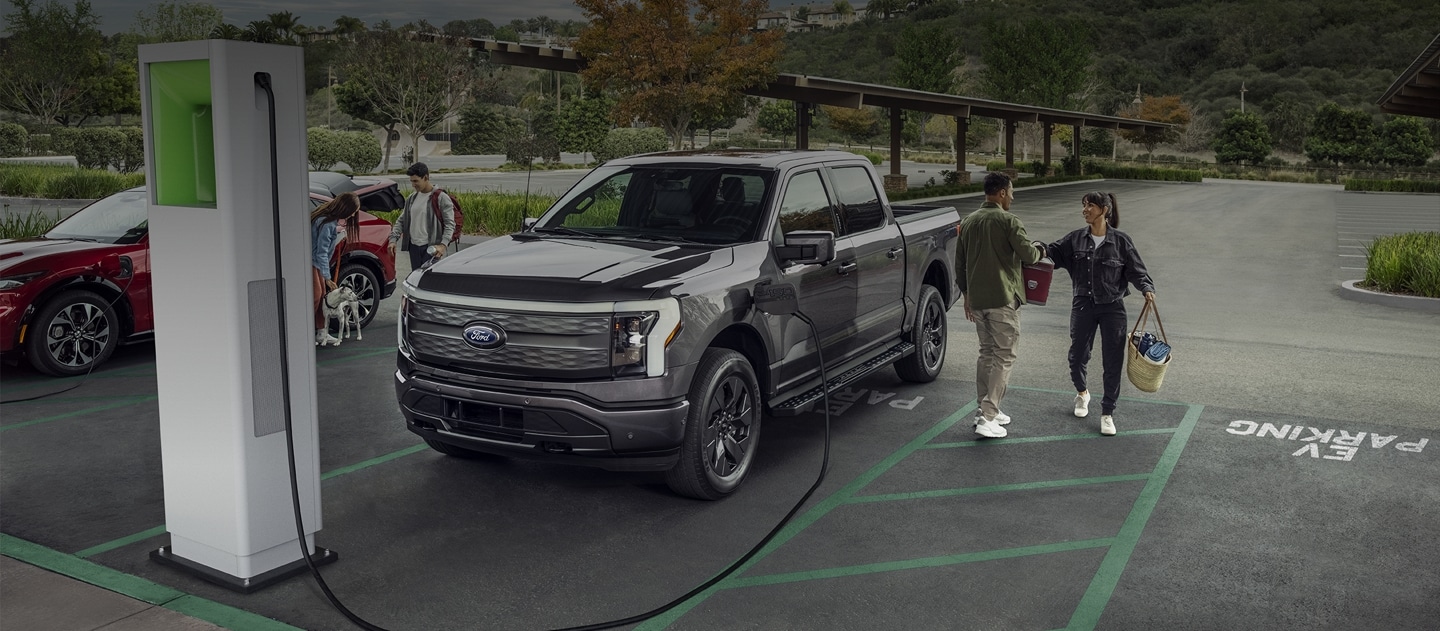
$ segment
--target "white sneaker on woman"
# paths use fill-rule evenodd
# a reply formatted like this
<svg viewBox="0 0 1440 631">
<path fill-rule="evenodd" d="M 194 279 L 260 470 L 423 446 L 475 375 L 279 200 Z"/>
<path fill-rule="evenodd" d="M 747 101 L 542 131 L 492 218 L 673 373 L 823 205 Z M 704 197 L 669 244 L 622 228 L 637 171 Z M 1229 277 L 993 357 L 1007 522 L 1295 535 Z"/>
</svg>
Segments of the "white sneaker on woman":
<svg viewBox="0 0 1440 631">
<path fill-rule="evenodd" d="M 1101 435 L 1112 436 L 1116 434 L 1116 429 L 1112 415 L 1103 415 L 1101 419 L 1100 431 Z"/>
<path fill-rule="evenodd" d="M 1074 414 L 1076 417 L 1085 418 L 1088 414 L 1088 406 L 1091 396 L 1086 392 L 1077 394 L 1074 401 Z"/>
</svg>

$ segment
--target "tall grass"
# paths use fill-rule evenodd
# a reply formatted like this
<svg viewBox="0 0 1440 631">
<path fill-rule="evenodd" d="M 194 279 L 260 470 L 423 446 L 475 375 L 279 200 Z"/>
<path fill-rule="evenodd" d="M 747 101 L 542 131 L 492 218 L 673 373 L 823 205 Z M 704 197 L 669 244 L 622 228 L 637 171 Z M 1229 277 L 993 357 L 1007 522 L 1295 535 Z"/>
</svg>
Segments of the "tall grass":
<svg viewBox="0 0 1440 631">
<path fill-rule="evenodd" d="M 558 197 L 550 194 L 496 192 L 475 192 L 448 190 L 461 205 L 464 217 L 464 224 L 461 229 L 462 234 L 479 235 L 502 235 L 519 231 L 525 217 L 539 217 Z M 370 213 L 394 223 L 398 217 L 400 210 Z M 403 191 L 406 196 L 410 194 L 409 190 Z"/>
<path fill-rule="evenodd" d="M 60 212 L 48 213 L 41 211 L 33 211 L 26 214 L 6 214 L 0 218 L 0 239 L 22 239 L 37 236 L 49 231 L 61 218 Z"/>
<path fill-rule="evenodd" d="M 1440 232 L 1413 232 L 1379 237 L 1367 246 L 1367 267 L 1364 286 L 1380 291 L 1440 298 Z"/>
<path fill-rule="evenodd" d="M 142 173 L 125 174 L 60 165 L 0 164 L 0 195 L 24 197 L 37 197 L 53 199 L 97 199 L 146 183 Z"/>
</svg>

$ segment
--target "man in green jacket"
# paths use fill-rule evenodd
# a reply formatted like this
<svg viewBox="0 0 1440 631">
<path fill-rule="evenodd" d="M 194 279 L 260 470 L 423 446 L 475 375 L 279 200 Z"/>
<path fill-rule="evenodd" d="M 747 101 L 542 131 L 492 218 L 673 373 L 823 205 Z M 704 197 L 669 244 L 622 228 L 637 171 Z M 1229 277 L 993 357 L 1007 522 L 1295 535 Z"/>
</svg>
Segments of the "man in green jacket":
<svg viewBox="0 0 1440 631">
<path fill-rule="evenodd" d="M 1004 426 L 1012 420 L 998 409 L 1007 389 L 1020 332 L 1019 306 L 1025 304 L 1022 266 L 1037 262 L 1044 253 L 1030 243 L 1022 221 L 1008 211 L 1014 199 L 1013 185 L 1007 175 L 991 172 L 984 179 L 985 203 L 962 221 L 957 256 L 957 276 L 967 319 L 976 323 L 979 340 L 979 353 L 976 372 L 978 408 L 974 431 L 981 436 L 999 438 L 1008 435 Z"/>
</svg>

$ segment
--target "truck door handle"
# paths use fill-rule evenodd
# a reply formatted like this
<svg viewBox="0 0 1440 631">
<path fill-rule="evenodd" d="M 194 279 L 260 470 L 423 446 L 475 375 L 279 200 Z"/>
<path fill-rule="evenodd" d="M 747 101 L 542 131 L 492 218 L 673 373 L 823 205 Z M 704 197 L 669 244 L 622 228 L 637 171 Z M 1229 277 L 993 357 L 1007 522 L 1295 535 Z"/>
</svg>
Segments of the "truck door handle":
<svg viewBox="0 0 1440 631">
<path fill-rule="evenodd" d="M 897 246 L 889 249 L 886 254 L 888 258 L 893 259 L 897 259 L 899 255 L 903 250 L 903 248 Z"/>
<path fill-rule="evenodd" d="M 852 260 L 840 264 L 838 268 L 839 275 L 847 275 L 851 272 L 857 269 L 858 266 L 856 262 Z"/>
</svg>

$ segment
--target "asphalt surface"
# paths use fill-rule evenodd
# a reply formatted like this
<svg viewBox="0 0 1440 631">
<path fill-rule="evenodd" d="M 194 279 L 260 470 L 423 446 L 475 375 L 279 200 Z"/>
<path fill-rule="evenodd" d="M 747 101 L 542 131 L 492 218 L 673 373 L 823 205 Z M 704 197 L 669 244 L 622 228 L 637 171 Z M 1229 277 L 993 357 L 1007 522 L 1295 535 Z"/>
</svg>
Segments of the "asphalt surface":
<svg viewBox="0 0 1440 631">
<path fill-rule="evenodd" d="M 1085 420 L 1073 417 L 1066 361 L 1069 281 L 1059 273 L 1048 306 L 1025 306 L 1019 357 L 1003 409 L 1014 418 L 1007 440 L 979 439 L 973 434 L 975 335 L 958 308 L 951 312 L 947 367 L 933 385 L 904 384 L 885 370 L 834 396 L 829 477 L 788 528 L 739 573 L 640 629 L 1434 629 L 1440 607 L 1440 373 L 1440 316 L 1348 301 L 1339 297 L 1341 237 L 1337 217 L 1356 204 L 1440 215 L 1435 196 L 1353 194 L 1332 187 L 1214 182 L 1187 184 L 1109 181 L 1020 191 L 1014 208 L 1035 239 L 1050 241 L 1081 225 L 1079 197 L 1092 187 L 1117 192 L 1123 222 L 1150 268 L 1175 359 L 1156 395 L 1123 386 L 1116 437 L 1098 436 L 1098 400 Z M 819 473 L 825 425 L 823 414 L 766 420 L 756 467 L 740 494 L 716 504 L 675 498 L 657 474 L 616 473 L 514 460 L 467 460 L 440 456 L 406 431 L 392 397 L 394 297 L 359 341 L 318 350 L 323 527 L 316 540 L 342 557 L 322 572 L 341 599 L 366 619 L 390 629 L 555 628 L 629 616 L 665 604 L 741 556 L 789 509 Z M 6 405 L 0 427 L 0 528 L 10 556 L 22 540 L 39 548 L 17 557 L 48 568 L 76 563 L 92 582 L 134 596 L 133 576 L 185 595 L 184 612 L 232 628 L 351 629 L 308 578 L 292 580 L 248 596 L 230 593 L 148 561 L 147 552 L 165 543 L 152 349 L 129 346 L 76 390 L 35 402 Z M 32 395 L 70 384 L 9 367 L 0 371 L 4 399 Z M 973 196 L 954 201 L 964 211 L 979 204 Z"/>
</svg>

